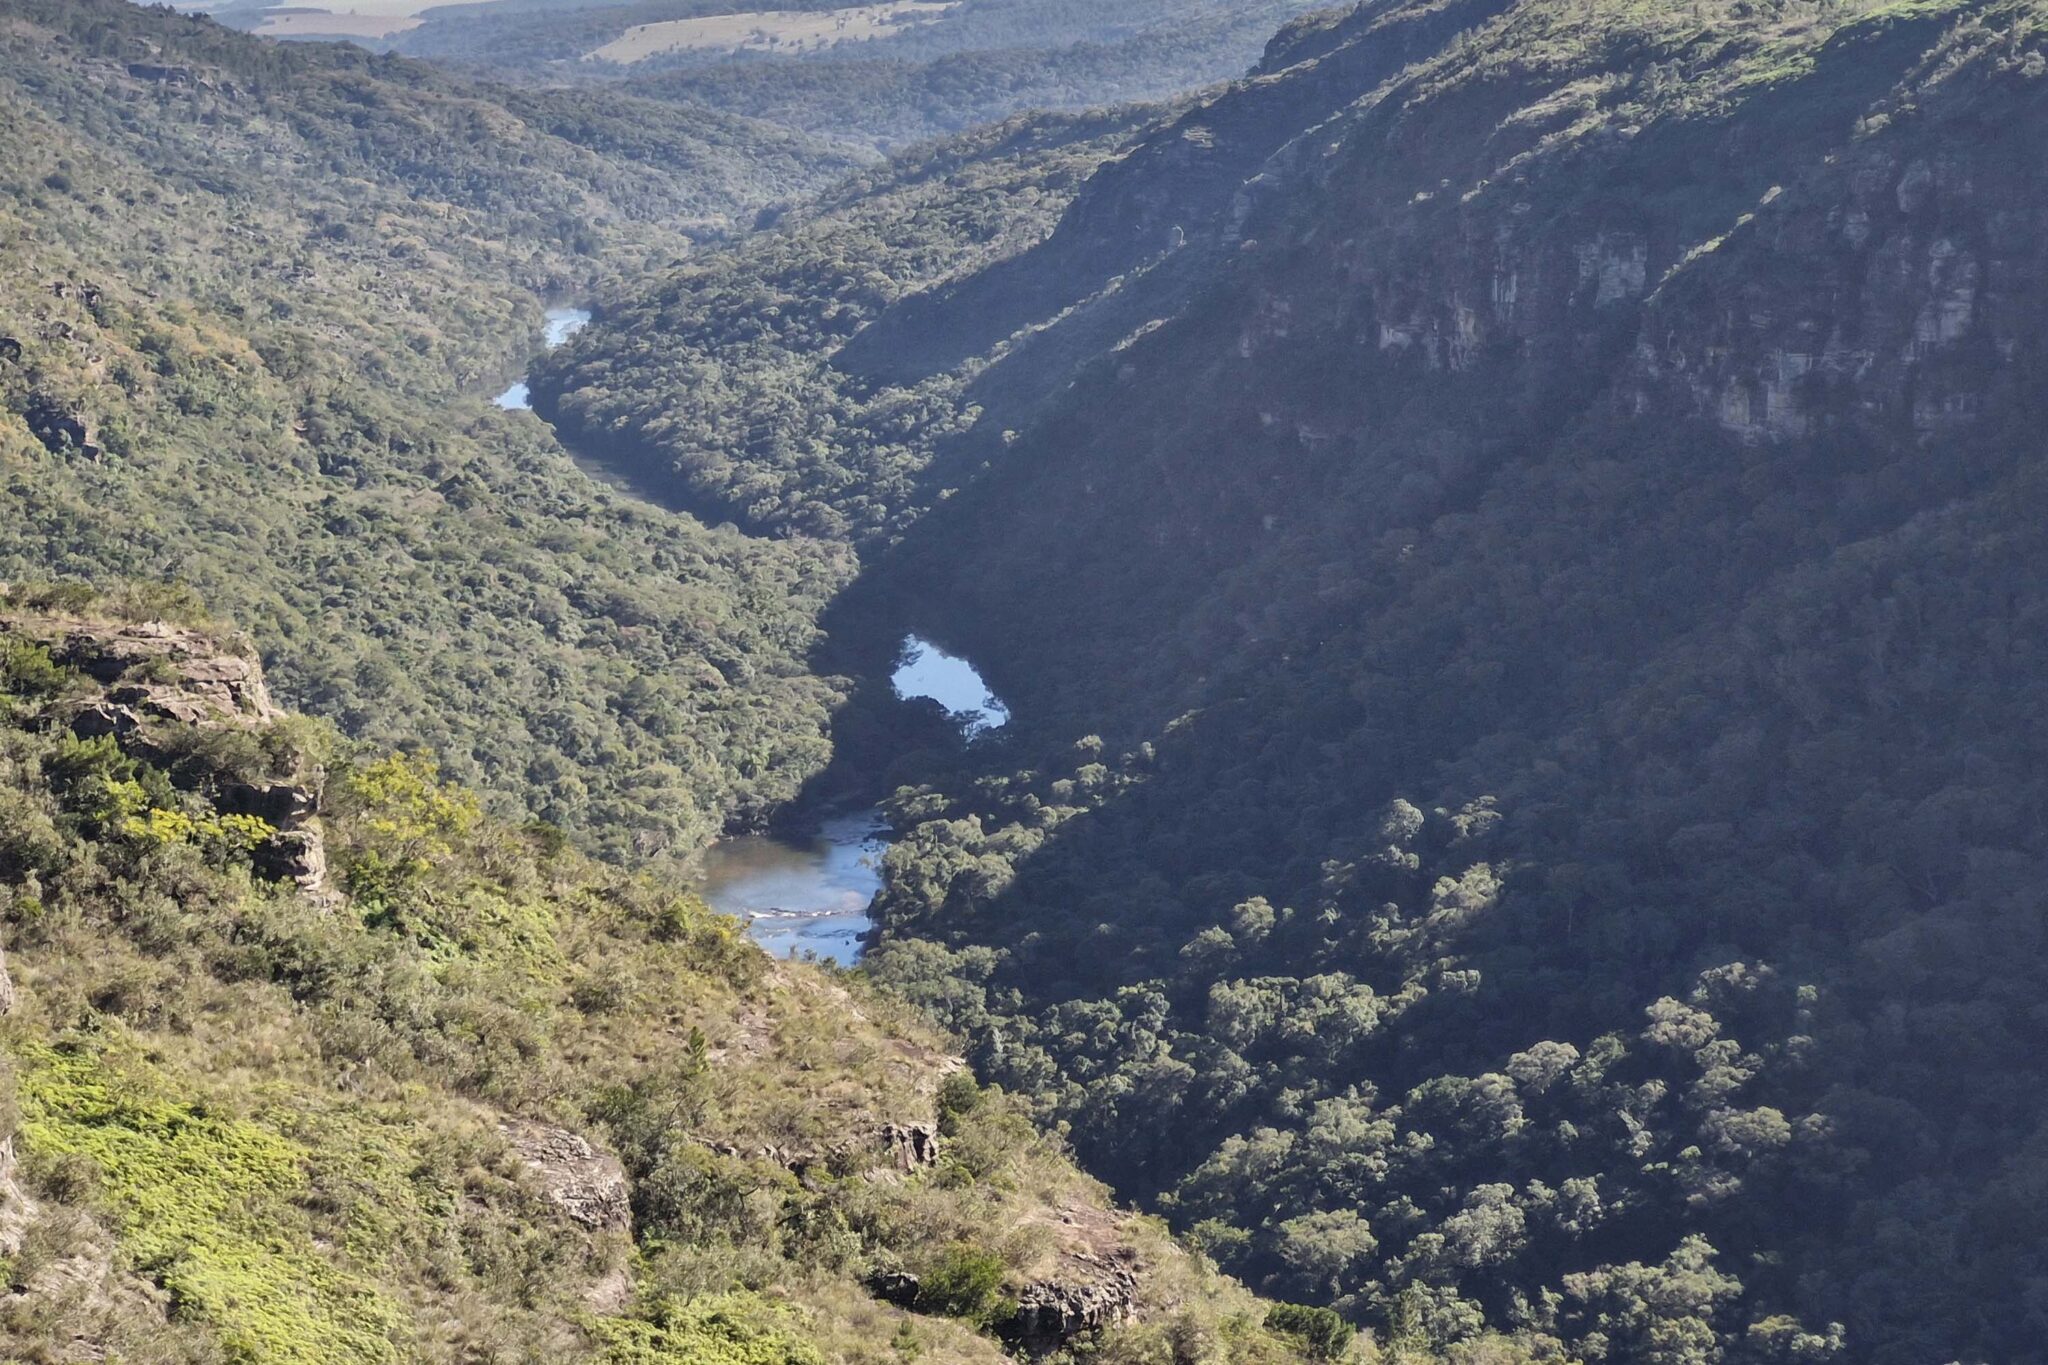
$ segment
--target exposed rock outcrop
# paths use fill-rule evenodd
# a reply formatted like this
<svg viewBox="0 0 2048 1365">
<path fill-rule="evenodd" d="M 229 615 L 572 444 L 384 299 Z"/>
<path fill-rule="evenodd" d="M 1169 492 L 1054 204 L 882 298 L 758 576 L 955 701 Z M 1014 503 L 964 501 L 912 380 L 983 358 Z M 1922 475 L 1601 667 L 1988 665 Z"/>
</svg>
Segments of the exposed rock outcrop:
<svg viewBox="0 0 2048 1365">
<path fill-rule="evenodd" d="M 1017 1292 L 1018 1312 L 1002 1329 L 1004 1337 L 1033 1354 L 1055 1350 L 1086 1334 L 1117 1326 L 1131 1318 L 1135 1310 L 1139 1284 L 1138 1259 L 1125 1234 L 1126 1217 L 1099 1207 L 1071 1204 L 1047 1211 L 1037 1222 L 1051 1230 L 1054 1248 L 1047 1264 Z"/>
<path fill-rule="evenodd" d="M 216 636 L 159 621 L 129 624 L 91 624 L 55 620 L 21 622 L 21 633 L 49 638 L 52 658 L 110 687 L 106 701 L 144 716 L 195 725 L 268 723 L 284 716 L 268 695 L 259 663 L 252 657 L 224 649 Z"/>
<path fill-rule="evenodd" d="M 939 1138 L 935 1125 L 919 1123 L 908 1124 L 888 1122 L 881 1125 L 880 1138 L 892 1164 L 900 1171 L 909 1173 L 933 1164 L 937 1160 Z"/>
<path fill-rule="evenodd" d="M 124 751 L 154 763 L 174 757 L 161 732 L 167 727 L 207 729 L 258 728 L 285 716 L 269 696 L 259 661 L 201 630 L 161 622 L 113 623 L 52 616 L 0 619 L 0 634 L 14 634 L 44 643 L 53 660 L 103 685 L 101 694 L 74 703 L 67 724 L 81 738 L 111 736 Z M 253 852 L 257 872 L 276 880 L 291 880 L 308 892 L 324 892 L 327 872 L 324 838 L 317 819 L 317 777 L 302 780 L 218 778 L 213 800 L 221 813 L 256 816 L 277 829 L 276 835 Z"/>
<path fill-rule="evenodd" d="M 625 1229 L 631 1226 L 630 1192 L 623 1167 L 617 1157 L 593 1145 L 588 1139 L 567 1129 L 526 1120 L 508 1119 L 499 1126 L 526 1167 L 539 1179 L 546 1198 L 572 1220 L 592 1229 Z"/>
<path fill-rule="evenodd" d="M 1123 1262 L 1104 1266 L 1104 1278 L 1076 1282 L 1062 1281 L 1039 1282 L 1027 1287 L 1018 1297 L 1018 1312 L 1004 1334 L 1031 1352 L 1047 1352 L 1058 1348 L 1087 1333 L 1119 1325 L 1129 1319 L 1137 1288 L 1136 1268 Z"/>
<path fill-rule="evenodd" d="M 275 881 L 291 880 L 304 891 L 320 893 L 326 886 L 328 867 L 323 838 L 319 830 L 311 825 L 302 828 L 282 830 L 253 851 L 252 859 L 258 874 Z"/>
</svg>

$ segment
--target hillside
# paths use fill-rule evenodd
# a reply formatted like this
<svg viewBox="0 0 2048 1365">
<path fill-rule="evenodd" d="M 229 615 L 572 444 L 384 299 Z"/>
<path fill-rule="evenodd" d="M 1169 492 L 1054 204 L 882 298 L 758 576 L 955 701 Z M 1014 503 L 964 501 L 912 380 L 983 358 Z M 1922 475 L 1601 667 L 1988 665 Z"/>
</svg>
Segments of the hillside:
<svg viewBox="0 0 2048 1365">
<path fill-rule="evenodd" d="M 1052 228 L 1086 177 L 1127 145 L 1155 110 L 1031 116 L 976 131 L 852 178 L 724 251 L 707 252 L 664 272 L 633 278 L 604 298 L 600 325 L 544 359 L 533 375 L 534 403 L 572 444 L 715 521 L 731 520 L 756 533 L 864 542 L 898 532 L 926 502 L 921 478 L 940 445 L 966 427 L 966 370 L 931 373 L 906 384 L 872 384 L 836 364 L 842 348 L 902 299 L 1027 251 Z"/>
<path fill-rule="evenodd" d="M 874 516 L 869 439 L 825 434 L 807 458 L 870 565 L 825 619 L 838 639 L 904 621 L 974 658 L 1016 719 L 900 796 L 875 974 L 973 1038 L 975 1067 L 1071 1126 L 1081 1157 L 1271 1292 L 1328 1302 L 1390 1334 L 1450 1346 L 1487 1324 L 1580 1360 L 2021 1360 L 2038 1356 L 2039 1016 L 2043 782 L 2038 399 L 2048 298 L 2048 61 L 2034 4 L 1371 3 L 1285 29 L 1252 78 L 1167 116 L 1092 173 L 1045 239 L 891 301 L 831 349 L 830 370 L 786 397 L 947 387 L 937 435 Z M 621 365 L 610 384 L 651 406 L 660 378 Z M 812 505 L 768 521 L 828 526 Z M 617 341 L 596 331 L 569 363 Z"/>
<path fill-rule="evenodd" d="M 203 1362 L 585 1361 L 619 1365 L 1001 1362 L 1004 1342 L 1044 1352 L 1086 1337 L 1094 1359 L 1301 1362 L 1305 1339 L 1265 1328 L 1267 1308 L 1173 1244 L 1158 1224 L 1117 1210 L 1001 1093 L 977 1088 L 935 1037 L 860 983 L 766 957 L 692 895 L 585 860 L 546 831 L 498 826 L 425 758 L 336 744 L 332 731 L 276 708 L 245 642 L 163 618 L 147 592 L 100 599 L 75 589 L 0 590 L 0 880 L 9 951 L 0 963 L 0 1354 L 9 1360 Z"/>
<path fill-rule="evenodd" d="M 588 85 L 621 82 L 633 93 L 766 120 L 809 134 L 884 153 L 1028 112 L 1084 110 L 1110 104 L 1163 99 L 1242 74 L 1275 28 L 1313 6 L 1309 0 L 1130 0 L 1111 7 L 1083 0 L 958 0 L 949 4 L 856 5 L 817 0 L 752 7 L 734 0 L 634 0 L 630 3 L 540 7 L 503 4 L 441 6 L 424 12 L 417 26 L 372 44 L 521 83 Z"/>
<path fill-rule="evenodd" d="M 348 48 L 268 45 L 201 20 L 104 0 L 5 0 L 0 6 L 0 427 L 0 578 L 180 580 L 249 630 L 284 698 L 385 746 L 428 744 L 500 814 L 540 816 L 616 853 L 683 850 L 789 796 L 825 758 L 825 715 L 837 691 L 804 667 L 817 610 L 850 569 L 847 556 L 823 549 L 756 544 L 595 486 L 531 416 L 499 412 L 487 401 L 538 347 L 541 299 L 586 297 L 603 272 L 674 259 L 775 199 L 845 173 L 845 158 L 780 130 L 625 97 L 512 92 Z"/>
</svg>

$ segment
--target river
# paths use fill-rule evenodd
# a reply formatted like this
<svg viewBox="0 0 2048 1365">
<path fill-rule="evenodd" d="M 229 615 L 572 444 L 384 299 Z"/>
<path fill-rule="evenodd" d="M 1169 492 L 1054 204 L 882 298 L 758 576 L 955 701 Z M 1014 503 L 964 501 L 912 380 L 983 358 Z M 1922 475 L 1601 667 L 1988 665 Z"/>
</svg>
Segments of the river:
<svg viewBox="0 0 2048 1365">
<path fill-rule="evenodd" d="M 886 822 L 877 809 L 828 816 L 809 835 L 752 834 L 722 839 L 705 853 L 701 893 L 713 908 L 744 920 L 754 940 L 776 956 L 814 952 L 818 958 L 849 966 L 858 960 L 869 925 L 867 910 L 881 884 L 881 860 L 888 847 Z M 899 699 L 934 699 L 947 708 L 968 740 L 1006 725 L 1011 715 L 971 663 L 914 634 L 902 640 L 891 684 Z M 547 350 L 558 348 L 592 320 L 590 310 L 560 305 L 546 310 L 542 341 Z M 531 410 L 530 384 L 522 378 L 492 400 L 503 410 Z M 618 477 L 570 452 L 578 465 L 602 481 L 619 487 Z"/>
<path fill-rule="evenodd" d="M 544 314 L 543 343 L 546 349 L 552 350 L 560 346 L 592 320 L 592 313 L 585 309 L 562 306 L 547 309 Z M 528 382 L 523 378 L 511 385 L 493 400 L 499 408 L 509 410 L 531 410 L 530 388 Z"/>
<path fill-rule="evenodd" d="M 702 893 L 714 908 L 747 921 L 753 939 L 776 956 L 808 952 L 844 966 L 857 962 L 869 924 L 867 908 L 881 885 L 880 862 L 888 847 L 887 826 L 877 810 L 830 816 L 810 835 L 751 834 L 723 839 L 705 853 Z M 970 663 L 915 635 L 904 638 L 891 684 L 899 697 L 936 699 L 952 713 L 969 739 L 1007 724 L 1010 714 Z"/>
</svg>

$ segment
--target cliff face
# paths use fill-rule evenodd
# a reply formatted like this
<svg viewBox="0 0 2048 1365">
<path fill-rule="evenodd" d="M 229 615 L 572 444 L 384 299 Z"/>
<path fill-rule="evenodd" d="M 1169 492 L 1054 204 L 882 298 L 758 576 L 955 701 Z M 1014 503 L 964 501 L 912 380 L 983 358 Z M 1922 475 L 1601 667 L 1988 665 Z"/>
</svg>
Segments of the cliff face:
<svg viewBox="0 0 2048 1365">
<path fill-rule="evenodd" d="M 1358 489 L 1356 531 L 1421 526 L 1484 495 L 1489 464 L 1573 423 L 1698 422 L 1746 444 L 1799 438 L 1884 445 L 1941 439 L 2021 404 L 2038 358 L 2045 191 L 2032 132 L 2044 116 L 2023 11 L 1834 10 L 1726 23 L 1517 7 L 1371 5 L 1277 39 L 1259 75 L 1175 120 L 1092 178 L 1050 239 L 1005 270 L 1065 281 L 1064 317 L 1015 344 L 972 393 L 1006 416 L 1042 419 L 1060 471 L 1045 477 L 1030 458 L 979 500 L 995 509 L 1033 480 L 1129 499 L 1069 525 L 1117 524 L 1126 539 L 1163 541 L 1218 572 L 1321 514 L 1296 496 L 1340 477 Z M 956 307 L 990 330 L 1054 318 L 1048 306 L 992 318 L 978 280 L 899 306 L 902 330 L 944 336 Z M 900 354 L 886 317 L 847 350 Z M 1133 657 L 1190 626 L 1175 609 Z M 1091 458 L 1117 470 L 1105 483 L 1081 466 Z M 1045 400 L 1079 375 L 1082 396 Z M 1180 574 L 1182 600 L 1207 584 Z M 1132 565 L 1141 594 L 1158 577 Z M 1026 550 L 1004 568 L 1033 572 Z"/>
</svg>

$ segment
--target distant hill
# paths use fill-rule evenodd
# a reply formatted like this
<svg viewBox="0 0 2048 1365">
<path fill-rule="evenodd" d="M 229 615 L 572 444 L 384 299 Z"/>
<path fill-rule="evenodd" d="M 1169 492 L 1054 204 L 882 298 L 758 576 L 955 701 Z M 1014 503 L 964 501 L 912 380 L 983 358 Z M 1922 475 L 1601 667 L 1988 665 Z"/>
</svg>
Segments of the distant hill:
<svg viewBox="0 0 2048 1365">
<path fill-rule="evenodd" d="M 1138 0 L 1110 7 L 1083 0 L 975 0 L 891 8 L 802 0 L 750 7 L 735 0 L 637 0 L 633 3 L 536 5 L 500 2 L 420 8 L 417 23 L 385 35 L 350 34 L 351 23 L 337 22 L 330 33 L 520 83 L 554 85 L 627 80 L 636 93 L 770 120 L 799 131 L 886 151 L 1033 110 L 1077 110 L 1115 103 L 1163 99 L 1244 73 L 1276 27 L 1313 6 L 1312 0 L 1261 0 L 1249 5 L 1211 0 Z M 253 27 L 262 16 L 237 9 L 232 22 Z M 311 35 L 319 23 L 307 16 L 291 21 Z"/>
</svg>

